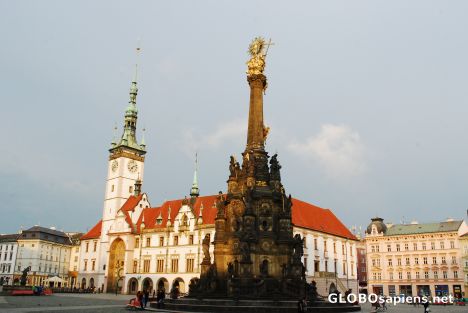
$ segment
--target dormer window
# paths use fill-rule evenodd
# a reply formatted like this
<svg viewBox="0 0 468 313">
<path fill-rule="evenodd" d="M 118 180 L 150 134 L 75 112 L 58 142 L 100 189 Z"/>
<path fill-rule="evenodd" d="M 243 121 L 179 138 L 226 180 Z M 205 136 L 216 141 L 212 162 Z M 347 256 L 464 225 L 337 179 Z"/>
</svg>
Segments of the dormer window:
<svg viewBox="0 0 468 313">
<path fill-rule="evenodd" d="M 189 224 L 187 215 L 184 214 L 183 218 L 182 216 L 182 220 L 181 225 L 184 226 L 188 226 Z"/>
<path fill-rule="evenodd" d="M 162 223 L 162 219 L 163 221 L 161 214 L 157 217 L 156 222 L 156 224 L 159 225 L 163 224 Z"/>
</svg>

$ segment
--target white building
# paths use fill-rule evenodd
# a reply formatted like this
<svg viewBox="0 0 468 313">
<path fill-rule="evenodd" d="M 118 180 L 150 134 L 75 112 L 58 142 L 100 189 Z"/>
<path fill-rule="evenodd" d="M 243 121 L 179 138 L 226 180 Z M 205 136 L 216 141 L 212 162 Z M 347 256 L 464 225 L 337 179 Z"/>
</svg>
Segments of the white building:
<svg viewBox="0 0 468 313">
<path fill-rule="evenodd" d="M 87 233 L 81 239 L 77 285 L 82 288 L 94 287 L 109 292 L 133 293 L 139 290 L 163 287 L 168 291 L 173 286 L 178 286 L 181 292 L 187 292 L 190 280 L 199 277 L 202 257 L 201 240 L 207 234 L 214 238 L 214 220 L 216 213 L 216 196 L 199 196 L 196 170 L 189 198 L 167 201 L 157 207 L 151 207 L 147 194 L 141 192 L 146 148 L 143 140 L 139 145 L 136 139 L 137 110 L 136 105 L 137 87 L 134 79 L 130 91 L 130 103 L 126 110 L 123 136 L 116 142 L 112 143 L 109 156 L 105 196 L 102 219 Z M 356 238 L 336 217 L 330 210 L 321 208 L 293 198 L 292 218 L 294 233 L 298 233 L 305 237 L 304 260 L 308 280 L 317 280 L 319 293 L 325 294 L 331 289 L 338 288 L 343 292 L 349 288 L 357 291 L 356 254 Z"/>
<path fill-rule="evenodd" d="M 15 264 L 18 247 L 17 242 L 18 234 L 10 234 L 6 235 L 0 235 L 0 285 L 12 285 L 14 280 L 14 274 Z"/>
<path fill-rule="evenodd" d="M 48 228 L 37 226 L 32 227 L 32 228 L 22 231 L 17 240 L 18 244 L 18 249 L 14 277 L 14 282 L 18 284 L 24 268 L 30 267 L 30 271 L 28 275 L 28 285 L 40 285 L 47 284 L 47 279 L 55 276 L 59 277 L 62 281 L 61 283 L 55 283 L 54 286 L 68 286 L 68 275 L 71 250 L 72 244 L 68 235 L 63 232 L 55 230 L 54 228 Z"/>
</svg>

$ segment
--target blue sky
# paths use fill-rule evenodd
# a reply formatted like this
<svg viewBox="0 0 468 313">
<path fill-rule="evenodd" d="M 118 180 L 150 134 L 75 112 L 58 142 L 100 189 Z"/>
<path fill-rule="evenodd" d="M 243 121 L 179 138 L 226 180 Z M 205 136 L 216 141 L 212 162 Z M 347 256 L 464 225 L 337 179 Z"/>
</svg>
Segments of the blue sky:
<svg viewBox="0 0 468 313">
<path fill-rule="evenodd" d="M 468 90 L 466 86 L 468 69 L 467 2 L 461 1 L 176 1 L 1 1 L 0 6 L 0 90 L 1 96 L 0 194 L 1 234 L 38 224 L 71 231 L 86 231 L 101 217 L 108 152 L 115 123 L 121 128 L 134 66 L 136 41 L 141 38 L 138 106 L 139 110 L 138 128 L 146 127 L 147 156 L 143 189 L 148 193 L 153 207 L 168 199 L 181 198 L 189 193 L 193 171 L 194 153 L 198 151 L 201 194 L 213 194 L 226 189 L 229 155 L 239 154 L 245 147 L 249 91 L 245 75 L 248 43 L 258 34 L 274 40 L 267 62 L 268 89 L 264 99 L 266 124 L 271 127 L 267 148 L 271 154 L 278 151 L 286 191 L 298 198 L 332 210 L 348 226 L 366 226 L 370 218 L 377 215 L 395 223 L 414 220 L 425 222 L 465 217 L 468 206 L 468 122 Z"/>
</svg>

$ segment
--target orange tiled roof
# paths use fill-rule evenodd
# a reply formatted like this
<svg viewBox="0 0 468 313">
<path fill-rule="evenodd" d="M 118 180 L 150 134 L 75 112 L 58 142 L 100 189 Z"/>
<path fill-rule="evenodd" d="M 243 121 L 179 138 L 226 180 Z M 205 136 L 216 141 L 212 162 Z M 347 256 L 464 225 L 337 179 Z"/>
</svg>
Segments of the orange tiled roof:
<svg viewBox="0 0 468 313">
<path fill-rule="evenodd" d="M 95 226 L 84 235 L 81 238 L 81 240 L 94 239 L 99 238 L 101 234 L 102 224 L 102 220 L 100 220 Z"/>
<path fill-rule="evenodd" d="M 328 209 L 324 209 L 309 203 L 293 198 L 292 215 L 292 224 L 295 226 L 309 229 L 353 240 L 358 240 L 345 225 Z M 168 218 L 169 208 L 171 208 L 171 222 L 173 223 L 178 212 L 182 205 L 183 199 L 165 201 L 160 207 L 148 208 L 143 209 L 142 213 L 139 218 L 135 226 L 136 226 L 138 233 L 143 220 L 147 229 L 152 229 L 165 228 L 167 224 Z M 201 196 L 196 199 L 193 209 L 195 217 L 199 216 L 201 206 L 203 205 L 202 217 L 203 219 L 203 224 L 214 224 L 217 210 L 215 205 L 218 195 L 212 195 L 210 196 Z M 141 199 L 141 195 L 137 197 L 132 196 L 128 199 L 121 209 L 126 215 L 127 222 L 132 226 L 128 211 L 132 211 Z M 98 238 L 101 233 L 102 220 L 81 238 L 84 239 Z M 158 225 L 155 220 L 161 215 L 162 219 L 162 223 Z"/>
<path fill-rule="evenodd" d="M 139 194 L 138 196 L 131 195 L 126 201 L 123 205 L 120 210 L 124 213 L 125 217 L 125 220 L 132 230 L 134 230 L 134 226 L 130 216 L 129 211 L 133 212 L 135 208 L 141 200 L 143 196 L 143 194 Z"/>
<path fill-rule="evenodd" d="M 292 223 L 296 226 L 310 229 L 329 234 L 354 240 L 358 240 L 345 225 L 335 216 L 331 210 L 321 208 L 306 202 L 293 198 L 292 200 L 293 204 L 292 209 Z"/>
<path fill-rule="evenodd" d="M 358 240 L 345 225 L 334 215 L 332 211 L 328 209 L 324 209 L 306 202 L 293 198 L 292 215 L 292 222 L 294 226 L 306 228 L 333 235 L 354 240 Z M 146 228 L 166 228 L 169 206 L 171 209 L 171 221 L 174 222 L 175 217 L 182 205 L 183 199 L 165 201 L 161 207 L 144 209 L 137 223 L 138 231 L 139 231 L 141 223 L 144 220 Z M 209 196 L 201 196 L 197 198 L 193 208 L 195 216 L 198 217 L 202 203 L 203 209 L 202 214 L 203 220 L 203 224 L 214 224 L 217 210 L 215 206 L 216 200 L 218 195 L 213 195 Z M 157 226 L 156 219 L 161 215 L 162 219 L 162 223 Z"/>
<path fill-rule="evenodd" d="M 183 199 L 176 200 L 165 201 L 160 207 L 144 209 L 137 223 L 138 232 L 141 224 L 144 220 L 145 228 L 165 228 L 167 224 L 168 219 L 169 207 L 171 210 L 171 221 L 173 224 L 177 214 L 182 205 Z M 203 204 L 202 216 L 203 220 L 203 224 L 214 224 L 216 213 L 215 202 L 216 204 L 217 195 L 213 195 L 211 196 L 203 196 L 197 197 L 193 207 L 193 211 L 196 218 L 198 218 L 202 206 Z M 162 219 L 162 223 L 158 225 L 155 220 L 161 215 Z"/>
</svg>

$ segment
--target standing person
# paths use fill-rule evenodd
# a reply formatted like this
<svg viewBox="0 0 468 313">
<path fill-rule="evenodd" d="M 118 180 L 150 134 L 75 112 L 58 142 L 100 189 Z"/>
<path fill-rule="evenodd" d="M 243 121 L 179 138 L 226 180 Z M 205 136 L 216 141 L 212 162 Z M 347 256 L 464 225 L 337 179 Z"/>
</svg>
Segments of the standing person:
<svg viewBox="0 0 468 313">
<path fill-rule="evenodd" d="M 427 300 L 428 301 L 424 302 L 423 307 L 424 305 L 424 313 L 428 313 L 429 311 L 429 301 Z"/>
<path fill-rule="evenodd" d="M 137 294 L 137 299 L 139 302 L 141 309 L 144 309 L 143 300 L 143 292 L 138 291 Z"/>
<path fill-rule="evenodd" d="M 144 305 L 145 309 L 149 300 L 149 292 L 148 290 L 144 290 Z"/>
</svg>

